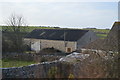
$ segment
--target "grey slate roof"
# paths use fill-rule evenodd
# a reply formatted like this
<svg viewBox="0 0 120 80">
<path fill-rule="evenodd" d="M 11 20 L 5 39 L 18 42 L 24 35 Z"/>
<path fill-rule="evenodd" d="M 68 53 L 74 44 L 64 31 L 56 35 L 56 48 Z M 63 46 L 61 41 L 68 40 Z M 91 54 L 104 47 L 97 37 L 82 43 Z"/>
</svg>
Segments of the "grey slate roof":
<svg viewBox="0 0 120 80">
<path fill-rule="evenodd" d="M 65 36 L 65 41 L 76 41 L 81 38 L 84 34 L 88 32 L 88 30 L 84 30 L 72 29 L 36 29 L 34 30 L 30 33 L 25 36 L 25 38 L 31 38 L 40 39 L 55 40 L 64 40 L 64 34 Z"/>
</svg>

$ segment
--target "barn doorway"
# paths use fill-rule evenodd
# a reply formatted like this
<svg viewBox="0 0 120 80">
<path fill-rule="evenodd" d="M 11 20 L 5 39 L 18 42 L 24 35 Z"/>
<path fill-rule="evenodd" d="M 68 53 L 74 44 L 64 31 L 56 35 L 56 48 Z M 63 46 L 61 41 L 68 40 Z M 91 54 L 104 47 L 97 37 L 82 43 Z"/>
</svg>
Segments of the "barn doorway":
<svg viewBox="0 0 120 80">
<path fill-rule="evenodd" d="M 67 46 L 66 51 L 67 52 L 69 52 L 67 53 L 72 52 L 72 48 L 68 48 Z"/>
</svg>

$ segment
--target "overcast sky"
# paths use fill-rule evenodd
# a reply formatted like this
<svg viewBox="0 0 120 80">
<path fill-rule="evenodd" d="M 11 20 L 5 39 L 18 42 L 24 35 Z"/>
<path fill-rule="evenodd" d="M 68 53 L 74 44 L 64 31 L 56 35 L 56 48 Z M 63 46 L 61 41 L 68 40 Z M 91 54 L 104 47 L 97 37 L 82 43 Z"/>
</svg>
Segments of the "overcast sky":
<svg viewBox="0 0 120 80">
<path fill-rule="evenodd" d="M 13 13 L 21 15 L 23 15 L 29 25 L 49 26 L 67 27 L 76 28 L 97 27 L 95 28 L 111 28 L 114 22 L 118 20 L 118 2 L 53 2 L 55 1 L 49 2 L 9 2 L 5 1 L 7 2 L 0 2 L 0 9 L 0 25 L 3 25 L 5 20 Z"/>
</svg>

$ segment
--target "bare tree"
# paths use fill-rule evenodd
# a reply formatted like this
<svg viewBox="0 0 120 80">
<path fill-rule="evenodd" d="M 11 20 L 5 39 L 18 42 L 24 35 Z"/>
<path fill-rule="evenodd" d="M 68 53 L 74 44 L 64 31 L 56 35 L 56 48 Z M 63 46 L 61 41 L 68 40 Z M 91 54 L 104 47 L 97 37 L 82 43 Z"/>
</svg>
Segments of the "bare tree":
<svg viewBox="0 0 120 80">
<path fill-rule="evenodd" d="M 9 31 L 10 34 L 8 35 L 10 36 L 9 39 L 10 41 L 11 39 L 12 45 L 12 47 L 16 50 L 14 51 L 21 52 L 22 52 L 24 48 L 22 47 L 24 46 L 23 41 L 23 33 L 25 33 L 27 31 L 28 27 L 25 20 L 23 16 L 14 14 L 12 14 L 8 19 L 6 22 L 7 26 L 7 30 L 5 31 Z"/>
<path fill-rule="evenodd" d="M 6 22 L 6 23 L 9 28 L 8 29 L 14 32 L 24 32 L 26 29 L 28 27 L 24 18 L 22 15 L 11 14 L 11 15 Z"/>
</svg>

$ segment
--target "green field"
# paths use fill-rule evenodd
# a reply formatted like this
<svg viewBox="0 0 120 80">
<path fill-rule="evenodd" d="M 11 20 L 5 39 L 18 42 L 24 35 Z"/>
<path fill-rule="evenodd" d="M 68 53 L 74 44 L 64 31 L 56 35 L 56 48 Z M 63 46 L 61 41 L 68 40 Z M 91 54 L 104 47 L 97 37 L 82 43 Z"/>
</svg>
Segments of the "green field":
<svg viewBox="0 0 120 80">
<path fill-rule="evenodd" d="M 28 32 L 30 32 L 35 29 L 56 29 L 52 27 L 37 27 L 29 26 L 28 28 Z"/>
<path fill-rule="evenodd" d="M 102 39 L 106 38 L 110 30 L 106 29 L 83 29 L 86 30 L 90 30 L 96 33 L 96 35 Z"/>
<path fill-rule="evenodd" d="M 22 31 L 25 32 L 23 31 L 30 32 L 35 29 L 56 29 L 53 27 L 38 27 L 28 26 L 30 27 L 26 27 L 22 28 L 21 26 L 21 31 Z M 10 27 L 6 26 L 0 26 L 0 29 L 4 30 L 2 31 L 9 30 L 7 31 L 12 31 L 12 29 Z"/>
<path fill-rule="evenodd" d="M 38 64 L 36 62 L 32 61 L 25 61 L 13 60 L 7 59 L 3 59 L 2 62 L 2 68 L 17 67 L 20 67 L 29 65 L 34 64 Z"/>
<path fill-rule="evenodd" d="M 109 33 L 110 30 L 106 29 L 83 29 L 86 30 L 91 30 L 95 32 L 105 33 Z"/>
<path fill-rule="evenodd" d="M 103 39 L 107 37 L 107 34 L 95 34 L 102 39 Z"/>
</svg>

